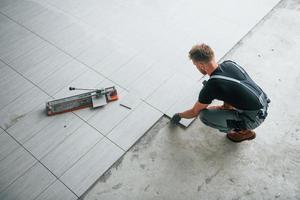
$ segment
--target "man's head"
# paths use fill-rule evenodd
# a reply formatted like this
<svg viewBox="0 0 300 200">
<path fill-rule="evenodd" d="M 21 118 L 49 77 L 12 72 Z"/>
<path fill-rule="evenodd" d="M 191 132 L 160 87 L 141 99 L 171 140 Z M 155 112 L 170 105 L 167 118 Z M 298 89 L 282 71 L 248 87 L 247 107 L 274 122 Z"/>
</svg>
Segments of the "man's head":
<svg viewBox="0 0 300 200">
<path fill-rule="evenodd" d="M 205 74 L 209 74 L 215 69 L 217 65 L 215 61 L 214 51 L 207 45 L 203 43 L 198 45 L 193 46 L 189 52 L 189 57 L 200 72 L 205 75 Z"/>
</svg>

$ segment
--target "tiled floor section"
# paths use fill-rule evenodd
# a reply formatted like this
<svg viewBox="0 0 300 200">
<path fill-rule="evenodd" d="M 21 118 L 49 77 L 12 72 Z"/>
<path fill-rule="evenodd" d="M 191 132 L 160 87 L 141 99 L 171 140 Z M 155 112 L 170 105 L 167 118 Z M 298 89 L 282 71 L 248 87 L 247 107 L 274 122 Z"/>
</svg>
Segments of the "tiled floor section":
<svg viewBox="0 0 300 200">
<path fill-rule="evenodd" d="M 91 0 L 84 1 L 36 0 L 1 0 L 0 5 L 0 186 L 0 199 L 65 199 L 77 199 L 159 119 L 164 113 L 170 116 L 193 105 L 201 88 L 202 78 L 192 66 L 186 55 L 191 45 L 200 42 L 206 42 L 216 50 L 217 58 L 221 57 L 242 37 L 276 4 L 279 0 L 229 1 L 160 1 L 102 2 Z M 52 117 L 46 117 L 44 108 L 47 100 L 75 94 L 67 90 L 68 86 L 94 88 L 105 87 L 115 85 L 119 91 L 120 100 L 95 110 L 86 109 Z M 181 124 L 188 126 L 191 120 L 183 120 Z M 120 106 L 120 103 L 128 105 L 131 109 Z"/>
</svg>

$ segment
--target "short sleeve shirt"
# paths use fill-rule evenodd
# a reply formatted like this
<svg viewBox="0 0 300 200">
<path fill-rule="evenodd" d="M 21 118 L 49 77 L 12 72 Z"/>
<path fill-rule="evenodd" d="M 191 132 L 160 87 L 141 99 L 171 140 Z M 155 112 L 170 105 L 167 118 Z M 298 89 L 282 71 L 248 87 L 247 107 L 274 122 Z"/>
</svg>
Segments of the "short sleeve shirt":
<svg viewBox="0 0 300 200">
<path fill-rule="evenodd" d="M 215 99 L 223 101 L 239 109 L 244 110 L 256 110 L 261 109 L 261 105 L 257 96 L 248 89 L 242 85 L 238 83 L 233 81 L 216 78 L 212 79 L 209 79 L 206 84 L 202 89 L 199 95 L 198 101 L 203 104 L 209 104 Z M 260 89 L 258 85 L 253 81 L 243 68 L 234 62 L 230 61 L 224 61 L 223 63 L 219 64 L 218 68 L 210 76 L 216 75 L 220 75 L 236 79 L 242 81 L 244 80 L 251 84 L 255 87 Z"/>
</svg>

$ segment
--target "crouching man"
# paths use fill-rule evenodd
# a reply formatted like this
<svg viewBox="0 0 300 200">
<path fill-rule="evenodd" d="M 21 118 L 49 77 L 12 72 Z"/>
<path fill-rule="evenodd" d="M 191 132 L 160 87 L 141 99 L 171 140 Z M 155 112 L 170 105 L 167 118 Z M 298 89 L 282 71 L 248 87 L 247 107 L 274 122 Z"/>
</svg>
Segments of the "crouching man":
<svg viewBox="0 0 300 200">
<path fill-rule="evenodd" d="M 183 112 L 174 115 L 171 120 L 172 123 L 176 124 L 180 122 L 181 118 L 193 118 L 199 116 L 201 121 L 208 126 L 218 129 L 219 131 L 227 133 L 227 138 L 234 142 L 241 142 L 245 140 L 252 140 L 257 136 L 253 130 L 263 122 L 267 116 L 268 104 L 270 101 L 262 89 L 254 82 L 243 68 L 235 62 L 229 60 L 218 64 L 215 60 L 214 52 L 207 44 L 201 44 L 199 45 L 195 45 L 189 52 L 189 57 L 200 72 L 205 75 L 207 74 L 211 77 L 204 85 L 200 92 L 198 100 L 192 108 Z M 214 99 L 220 100 L 225 103 L 221 106 L 209 106 Z"/>
</svg>

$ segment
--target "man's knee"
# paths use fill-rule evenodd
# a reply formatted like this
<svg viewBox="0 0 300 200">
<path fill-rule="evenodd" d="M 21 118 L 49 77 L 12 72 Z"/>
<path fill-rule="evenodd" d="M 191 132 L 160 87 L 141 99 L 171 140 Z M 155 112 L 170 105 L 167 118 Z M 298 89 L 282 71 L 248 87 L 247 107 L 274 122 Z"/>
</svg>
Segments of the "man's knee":
<svg viewBox="0 0 300 200">
<path fill-rule="evenodd" d="M 208 120 L 207 121 L 207 116 L 208 116 L 210 111 L 208 109 L 204 109 L 200 111 L 199 115 L 199 119 L 203 122 L 207 122 Z"/>
</svg>

